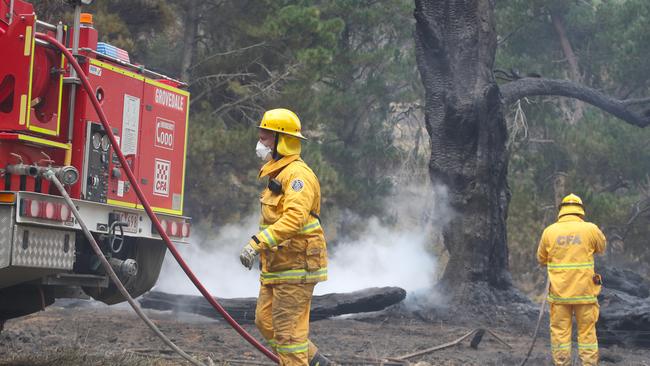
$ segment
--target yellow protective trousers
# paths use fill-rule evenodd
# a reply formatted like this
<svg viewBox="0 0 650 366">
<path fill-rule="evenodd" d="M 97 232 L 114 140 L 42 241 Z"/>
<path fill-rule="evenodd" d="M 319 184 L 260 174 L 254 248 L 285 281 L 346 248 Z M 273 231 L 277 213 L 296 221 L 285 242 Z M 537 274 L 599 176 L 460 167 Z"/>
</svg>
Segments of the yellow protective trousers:
<svg viewBox="0 0 650 366">
<path fill-rule="evenodd" d="M 315 283 L 293 284 L 261 285 L 256 307 L 255 322 L 262 335 L 279 357 L 281 366 L 307 366 L 318 349 L 308 340 L 310 307 Z"/>
<path fill-rule="evenodd" d="M 598 365 L 599 356 L 598 349 L 598 344 L 596 332 L 596 325 L 599 315 L 599 307 L 598 303 L 585 304 L 566 304 L 550 303 L 550 334 L 552 355 L 555 366 L 571 365 L 572 327 L 572 319 L 574 314 L 577 325 L 578 351 L 583 366 L 593 366 Z"/>
</svg>

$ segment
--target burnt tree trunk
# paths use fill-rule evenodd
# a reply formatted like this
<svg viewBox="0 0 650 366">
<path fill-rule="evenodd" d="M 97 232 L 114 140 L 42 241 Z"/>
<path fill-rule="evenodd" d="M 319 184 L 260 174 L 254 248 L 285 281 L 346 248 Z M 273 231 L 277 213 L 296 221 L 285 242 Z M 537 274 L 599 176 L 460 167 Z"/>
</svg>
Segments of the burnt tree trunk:
<svg viewBox="0 0 650 366">
<path fill-rule="evenodd" d="M 443 229 L 444 244 L 450 255 L 440 285 L 450 291 L 453 303 L 485 304 L 518 301 L 525 301 L 513 287 L 508 268 L 506 220 L 510 195 L 506 180 L 508 159 L 506 146 L 507 132 L 503 106 L 525 97 L 542 96 L 558 96 L 578 99 L 595 106 L 630 124 L 643 128 L 650 125 L 650 97 L 621 100 L 574 81 L 539 78 L 520 78 L 498 87 L 493 72 L 497 45 L 494 12 L 495 0 L 415 0 L 415 35 L 417 63 L 425 91 L 425 125 L 430 136 L 431 154 L 429 169 L 432 181 L 444 184 L 449 189 L 449 201 L 455 212 L 449 225 Z"/>
<path fill-rule="evenodd" d="M 431 156 L 429 168 L 432 181 L 442 183 L 449 188 L 449 201 L 455 212 L 450 224 L 443 230 L 444 242 L 449 254 L 449 260 L 441 281 L 463 299 L 474 290 L 466 285 L 482 283 L 491 288 L 511 289 L 511 280 L 508 269 L 508 254 L 506 235 L 506 215 L 510 196 L 506 178 L 508 158 L 506 147 L 507 131 L 499 89 L 492 73 L 497 43 L 493 7 L 493 1 L 434 1 L 416 0 L 415 18 L 417 22 L 415 34 L 417 62 L 425 90 L 425 121 L 431 144 Z"/>
</svg>

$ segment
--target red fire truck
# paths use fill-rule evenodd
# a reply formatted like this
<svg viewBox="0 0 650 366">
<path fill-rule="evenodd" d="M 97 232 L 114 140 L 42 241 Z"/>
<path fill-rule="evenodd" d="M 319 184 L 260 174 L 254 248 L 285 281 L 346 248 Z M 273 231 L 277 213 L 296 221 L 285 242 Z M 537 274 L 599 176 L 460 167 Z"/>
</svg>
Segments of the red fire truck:
<svg viewBox="0 0 650 366">
<path fill-rule="evenodd" d="M 20 0 L 0 0 L 0 49 L 3 54 L 0 63 L 0 322 L 40 310 L 62 297 L 91 297 L 110 305 L 125 300 L 107 277 L 75 218 L 54 185 L 41 175 L 45 168 L 55 171 L 105 255 L 133 297 L 148 291 L 158 278 L 166 247 L 139 202 L 85 89 L 80 86 L 79 77 L 59 51 L 34 35 L 47 34 L 66 46 L 75 56 L 91 84 L 129 166 L 167 235 L 177 242 L 188 243 L 191 222 L 183 214 L 183 202 L 189 95 L 182 83 L 131 62 L 128 53 L 109 44 L 99 42 L 90 14 L 81 14 L 81 6 L 93 0 L 68 0 L 75 8 L 75 24 L 69 28 L 61 23 L 51 24 L 38 20 L 31 3 Z"/>
</svg>

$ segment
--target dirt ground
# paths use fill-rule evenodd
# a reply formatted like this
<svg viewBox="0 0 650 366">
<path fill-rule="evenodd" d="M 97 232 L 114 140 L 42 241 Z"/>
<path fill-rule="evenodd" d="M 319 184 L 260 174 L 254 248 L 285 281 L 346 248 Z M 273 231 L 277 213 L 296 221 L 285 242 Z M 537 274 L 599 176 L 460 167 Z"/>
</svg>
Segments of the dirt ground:
<svg viewBox="0 0 650 366">
<path fill-rule="evenodd" d="M 70 308 L 55 304 L 44 311 L 22 318 L 7 321 L 4 331 L 0 335 L 0 365 L 184 365 L 181 359 L 170 352 L 137 317 L 131 309 L 123 305 L 112 306 L 98 305 Z M 482 324 L 462 325 L 449 321 L 375 313 L 371 316 L 340 317 L 311 323 L 311 338 L 325 354 L 345 365 L 378 365 L 365 359 L 380 359 L 395 357 L 455 340 Z M 208 357 L 217 365 L 271 365 L 262 355 L 244 341 L 224 322 L 182 313 L 146 311 L 164 333 L 187 352 L 206 362 Z M 502 324 L 487 327 L 513 348 L 507 347 L 487 332 L 476 349 L 471 348 L 469 338 L 456 346 L 410 359 L 415 364 L 422 361 L 432 365 L 519 365 L 531 341 L 530 324 Z M 650 349 L 626 349 L 612 347 L 601 349 L 603 364 L 630 365 L 650 365 Z M 550 365 L 548 334 L 548 327 L 544 324 L 528 365 Z M 246 329 L 259 336 L 253 325 L 245 325 Z"/>
</svg>

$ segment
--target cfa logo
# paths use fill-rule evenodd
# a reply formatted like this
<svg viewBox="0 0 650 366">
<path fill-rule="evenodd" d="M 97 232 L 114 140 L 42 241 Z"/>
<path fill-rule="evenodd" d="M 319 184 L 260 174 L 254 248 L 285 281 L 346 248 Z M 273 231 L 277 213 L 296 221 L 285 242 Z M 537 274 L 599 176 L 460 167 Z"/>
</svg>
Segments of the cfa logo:
<svg viewBox="0 0 650 366">
<path fill-rule="evenodd" d="M 582 244 L 580 235 L 576 234 L 577 235 L 568 235 L 564 236 L 562 235 L 557 237 L 556 240 L 556 244 L 562 246 L 571 245 L 569 244 L 578 245 Z"/>
<path fill-rule="evenodd" d="M 171 168 L 171 162 L 166 160 L 159 159 L 155 159 L 154 177 L 154 181 L 153 194 L 155 195 L 168 197 L 169 195 L 170 182 Z"/>
</svg>

